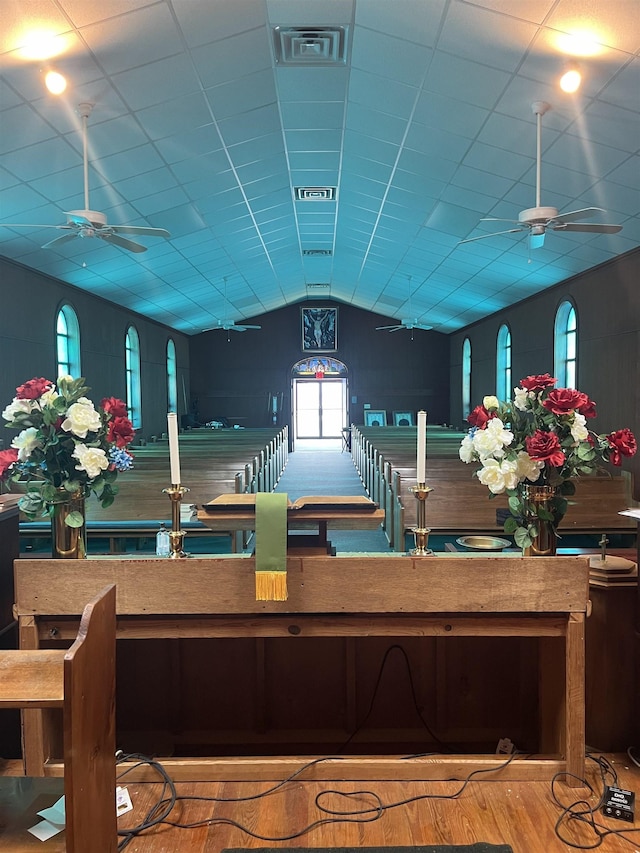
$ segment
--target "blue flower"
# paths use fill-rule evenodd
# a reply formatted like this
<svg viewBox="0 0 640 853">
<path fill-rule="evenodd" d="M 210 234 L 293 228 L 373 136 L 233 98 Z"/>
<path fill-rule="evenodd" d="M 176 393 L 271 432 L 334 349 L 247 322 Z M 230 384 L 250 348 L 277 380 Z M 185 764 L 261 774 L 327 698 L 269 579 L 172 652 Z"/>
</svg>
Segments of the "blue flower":
<svg viewBox="0 0 640 853">
<path fill-rule="evenodd" d="M 123 472 L 133 468 L 133 456 L 124 449 L 115 447 L 109 451 L 109 461 L 113 464 L 117 471 Z"/>
</svg>

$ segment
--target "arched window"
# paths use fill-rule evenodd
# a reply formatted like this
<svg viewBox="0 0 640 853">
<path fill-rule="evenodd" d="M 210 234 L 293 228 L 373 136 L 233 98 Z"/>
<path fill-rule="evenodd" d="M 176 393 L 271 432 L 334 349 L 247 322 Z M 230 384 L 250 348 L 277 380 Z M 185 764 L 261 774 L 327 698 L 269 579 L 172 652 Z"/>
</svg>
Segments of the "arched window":
<svg viewBox="0 0 640 853">
<path fill-rule="evenodd" d="M 575 388 L 577 379 L 577 318 L 574 305 L 568 300 L 561 303 L 557 310 L 554 327 L 554 375 L 558 381 L 558 387 Z"/>
<path fill-rule="evenodd" d="M 462 351 L 462 415 L 465 421 L 471 410 L 471 344 L 469 339 L 465 338 L 463 342 Z"/>
<path fill-rule="evenodd" d="M 75 311 L 69 304 L 65 304 L 59 309 L 56 320 L 56 340 L 57 376 L 68 375 L 77 378 L 81 376 L 80 351 L 80 333 L 78 319 Z"/>
<path fill-rule="evenodd" d="M 175 343 L 172 339 L 169 339 L 167 345 L 167 380 L 168 412 L 177 412 L 177 369 Z"/>
<path fill-rule="evenodd" d="M 139 429 L 141 425 L 141 370 L 139 336 L 134 326 L 129 326 L 126 333 L 125 344 L 126 398 L 129 417 L 135 429 Z"/>
<path fill-rule="evenodd" d="M 511 393 L 511 334 L 507 325 L 502 325 L 498 331 L 497 344 L 496 373 L 496 396 L 501 400 L 510 399 Z"/>
</svg>

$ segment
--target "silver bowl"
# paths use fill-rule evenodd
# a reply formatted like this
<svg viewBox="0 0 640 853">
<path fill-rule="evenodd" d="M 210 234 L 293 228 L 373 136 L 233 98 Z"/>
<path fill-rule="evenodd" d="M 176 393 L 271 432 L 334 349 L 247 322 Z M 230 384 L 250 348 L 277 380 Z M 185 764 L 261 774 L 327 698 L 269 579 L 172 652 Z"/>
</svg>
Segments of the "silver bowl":
<svg viewBox="0 0 640 853">
<path fill-rule="evenodd" d="M 467 549 L 489 551 L 500 551 L 505 548 L 510 547 L 511 543 L 507 540 L 501 538 L 481 535 L 471 535 L 461 537 L 456 540 L 457 543 Z"/>
</svg>

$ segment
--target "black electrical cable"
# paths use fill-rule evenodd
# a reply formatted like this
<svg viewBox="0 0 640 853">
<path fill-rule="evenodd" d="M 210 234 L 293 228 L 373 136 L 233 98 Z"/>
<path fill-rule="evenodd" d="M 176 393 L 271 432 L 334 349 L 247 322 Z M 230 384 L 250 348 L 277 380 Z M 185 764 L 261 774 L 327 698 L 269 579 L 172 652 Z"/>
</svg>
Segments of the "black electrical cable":
<svg viewBox="0 0 640 853">
<path fill-rule="evenodd" d="M 424 718 L 418 702 L 410 662 L 405 648 L 398 644 L 393 644 L 387 648 L 381 662 L 367 713 L 360 724 L 342 744 L 337 751 L 342 752 L 351 742 L 356 735 L 363 729 L 372 713 L 388 659 L 392 651 L 398 651 L 402 654 L 406 667 L 413 704 L 415 710 L 422 724 L 433 741 L 445 752 L 449 753 L 453 752 L 452 748 L 437 737 L 430 726 Z"/>
<path fill-rule="evenodd" d="M 514 753 L 498 766 L 472 771 L 453 794 L 425 794 L 390 803 L 385 804 L 377 793 L 367 790 L 345 793 L 333 790 L 323 791 L 316 795 L 315 804 L 320 811 L 330 816 L 316 820 L 295 832 L 280 836 L 267 836 L 254 832 L 233 819 L 221 817 L 213 817 L 191 822 L 172 821 L 166 818 L 161 821 L 164 825 L 182 829 L 190 829 L 203 826 L 226 825 L 235 827 L 254 839 L 271 842 L 286 841 L 299 838 L 320 826 L 337 823 L 366 823 L 373 822 L 381 818 L 387 810 L 422 800 L 442 799 L 451 800 L 458 799 L 472 781 L 477 781 L 478 776 L 499 771 L 510 764 L 518 755 Z M 198 796 L 177 796 L 174 802 L 203 801 L 232 803 L 252 800 L 273 793 L 298 776 L 305 770 L 323 761 L 337 760 L 335 755 L 314 760 L 301 768 L 285 780 L 257 795 L 235 798 L 222 798 Z M 349 799 L 370 797 L 373 802 L 372 806 L 346 811 L 336 810 L 322 804 L 321 799 L 330 795 L 335 795 Z M 156 808 L 163 808 L 169 805 L 169 800 L 158 802 Z"/>
<path fill-rule="evenodd" d="M 598 848 L 608 836 L 613 835 L 635 847 L 635 843 L 625 835 L 640 832 L 640 828 L 626 829 L 610 829 L 596 820 L 596 816 L 605 801 L 605 785 L 617 786 L 618 778 L 616 770 L 604 756 L 598 756 L 588 753 L 586 757 L 598 764 L 602 793 L 598 793 L 589 781 L 565 772 L 556 773 L 551 781 L 551 792 L 553 801 L 560 809 L 560 814 L 555 824 L 554 829 L 556 836 L 566 845 L 575 849 L 584 850 L 590 850 Z M 567 804 L 563 803 L 558 795 L 556 785 L 561 778 L 572 778 L 582 783 L 598 801 L 595 805 L 584 798 Z M 567 836 L 565 829 L 569 827 L 573 820 L 590 828 L 595 840 L 589 843 L 581 843 Z"/>
<path fill-rule="evenodd" d="M 117 779 L 121 779 L 140 766 L 149 766 L 158 773 L 163 782 L 159 801 L 152 806 L 141 823 L 128 829 L 118 830 L 118 835 L 124 839 L 118 843 L 118 851 L 124 850 L 135 837 L 163 822 L 169 815 L 174 808 L 177 797 L 174 783 L 161 763 L 152 758 L 136 753 L 125 754 L 120 752 L 116 753 L 117 764 L 130 761 L 136 762 L 117 775 Z M 166 798 L 167 789 L 171 794 Z"/>
</svg>

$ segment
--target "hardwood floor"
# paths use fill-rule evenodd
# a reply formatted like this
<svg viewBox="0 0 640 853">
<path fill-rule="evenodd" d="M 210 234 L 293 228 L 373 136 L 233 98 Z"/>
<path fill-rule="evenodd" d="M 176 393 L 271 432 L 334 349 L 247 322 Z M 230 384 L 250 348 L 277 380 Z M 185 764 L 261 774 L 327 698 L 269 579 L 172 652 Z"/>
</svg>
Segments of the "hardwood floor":
<svg viewBox="0 0 640 853">
<path fill-rule="evenodd" d="M 241 803 L 235 802 L 178 801 L 168 819 L 178 823 L 191 823 L 213 817 L 214 824 L 186 830 L 163 825 L 131 841 L 125 849 L 129 853 L 218 853 L 226 847 L 330 847 L 351 846 L 364 848 L 376 845 L 467 844 L 478 842 L 510 844 L 514 853 L 566 853 L 574 848 L 560 841 L 553 830 L 562 810 L 553 802 L 550 783 L 535 782 L 491 781 L 487 776 L 484 781 L 472 781 L 456 800 L 450 798 L 463 787 L 461 782 L 292 782 L 273 794 Z M 329 822 L 298 837 L 286 839 L 314 822 L 332 817 L 321 813 L 314 803 L 318 794 L 331 791 L 363 793 L 348 800 L 330 792 L 321 798 L 322 805 L 341 811 L 376 808 L 376 795 L 387 808 L 379 819 L 368 823 Z M 181 783 L 176 784 L 178 796 L 233 798 L 253 796 L 272 787 L 270 783 Z M 640 853 L 640 818 L 633 824 L 605 818 L 599 811 L 594 818 L 603 830 L 635 829 L 625 839 L 611 835 L 603 839 L 599 849 L 603 853 Z M 127 784 L 135 809 L 118 820 L 121 830 L 139 822 L 159 797 L 161 785 L 133 783 Z M 598 768 L 589 760 L 588 779 L 596 793 L 590 795 L 587 788 L 570 789 L 557 783 L 555 792 L 567 806 L 583 797 L 594 806 L 602 789 Z M 633 791 L 640 791 L 640 770 L 625 755 L 607 756 L 618 775 L 617 787 Z M 583 823 L 573 821 L 561 831 L 580 849 L 597 846 L 597 836 Z M 252 838 L 248 833 L 231 825 L 232 821 L 264 839 Z M 392 809 L 392 803 L 407 802 Z"/>
</svg>

